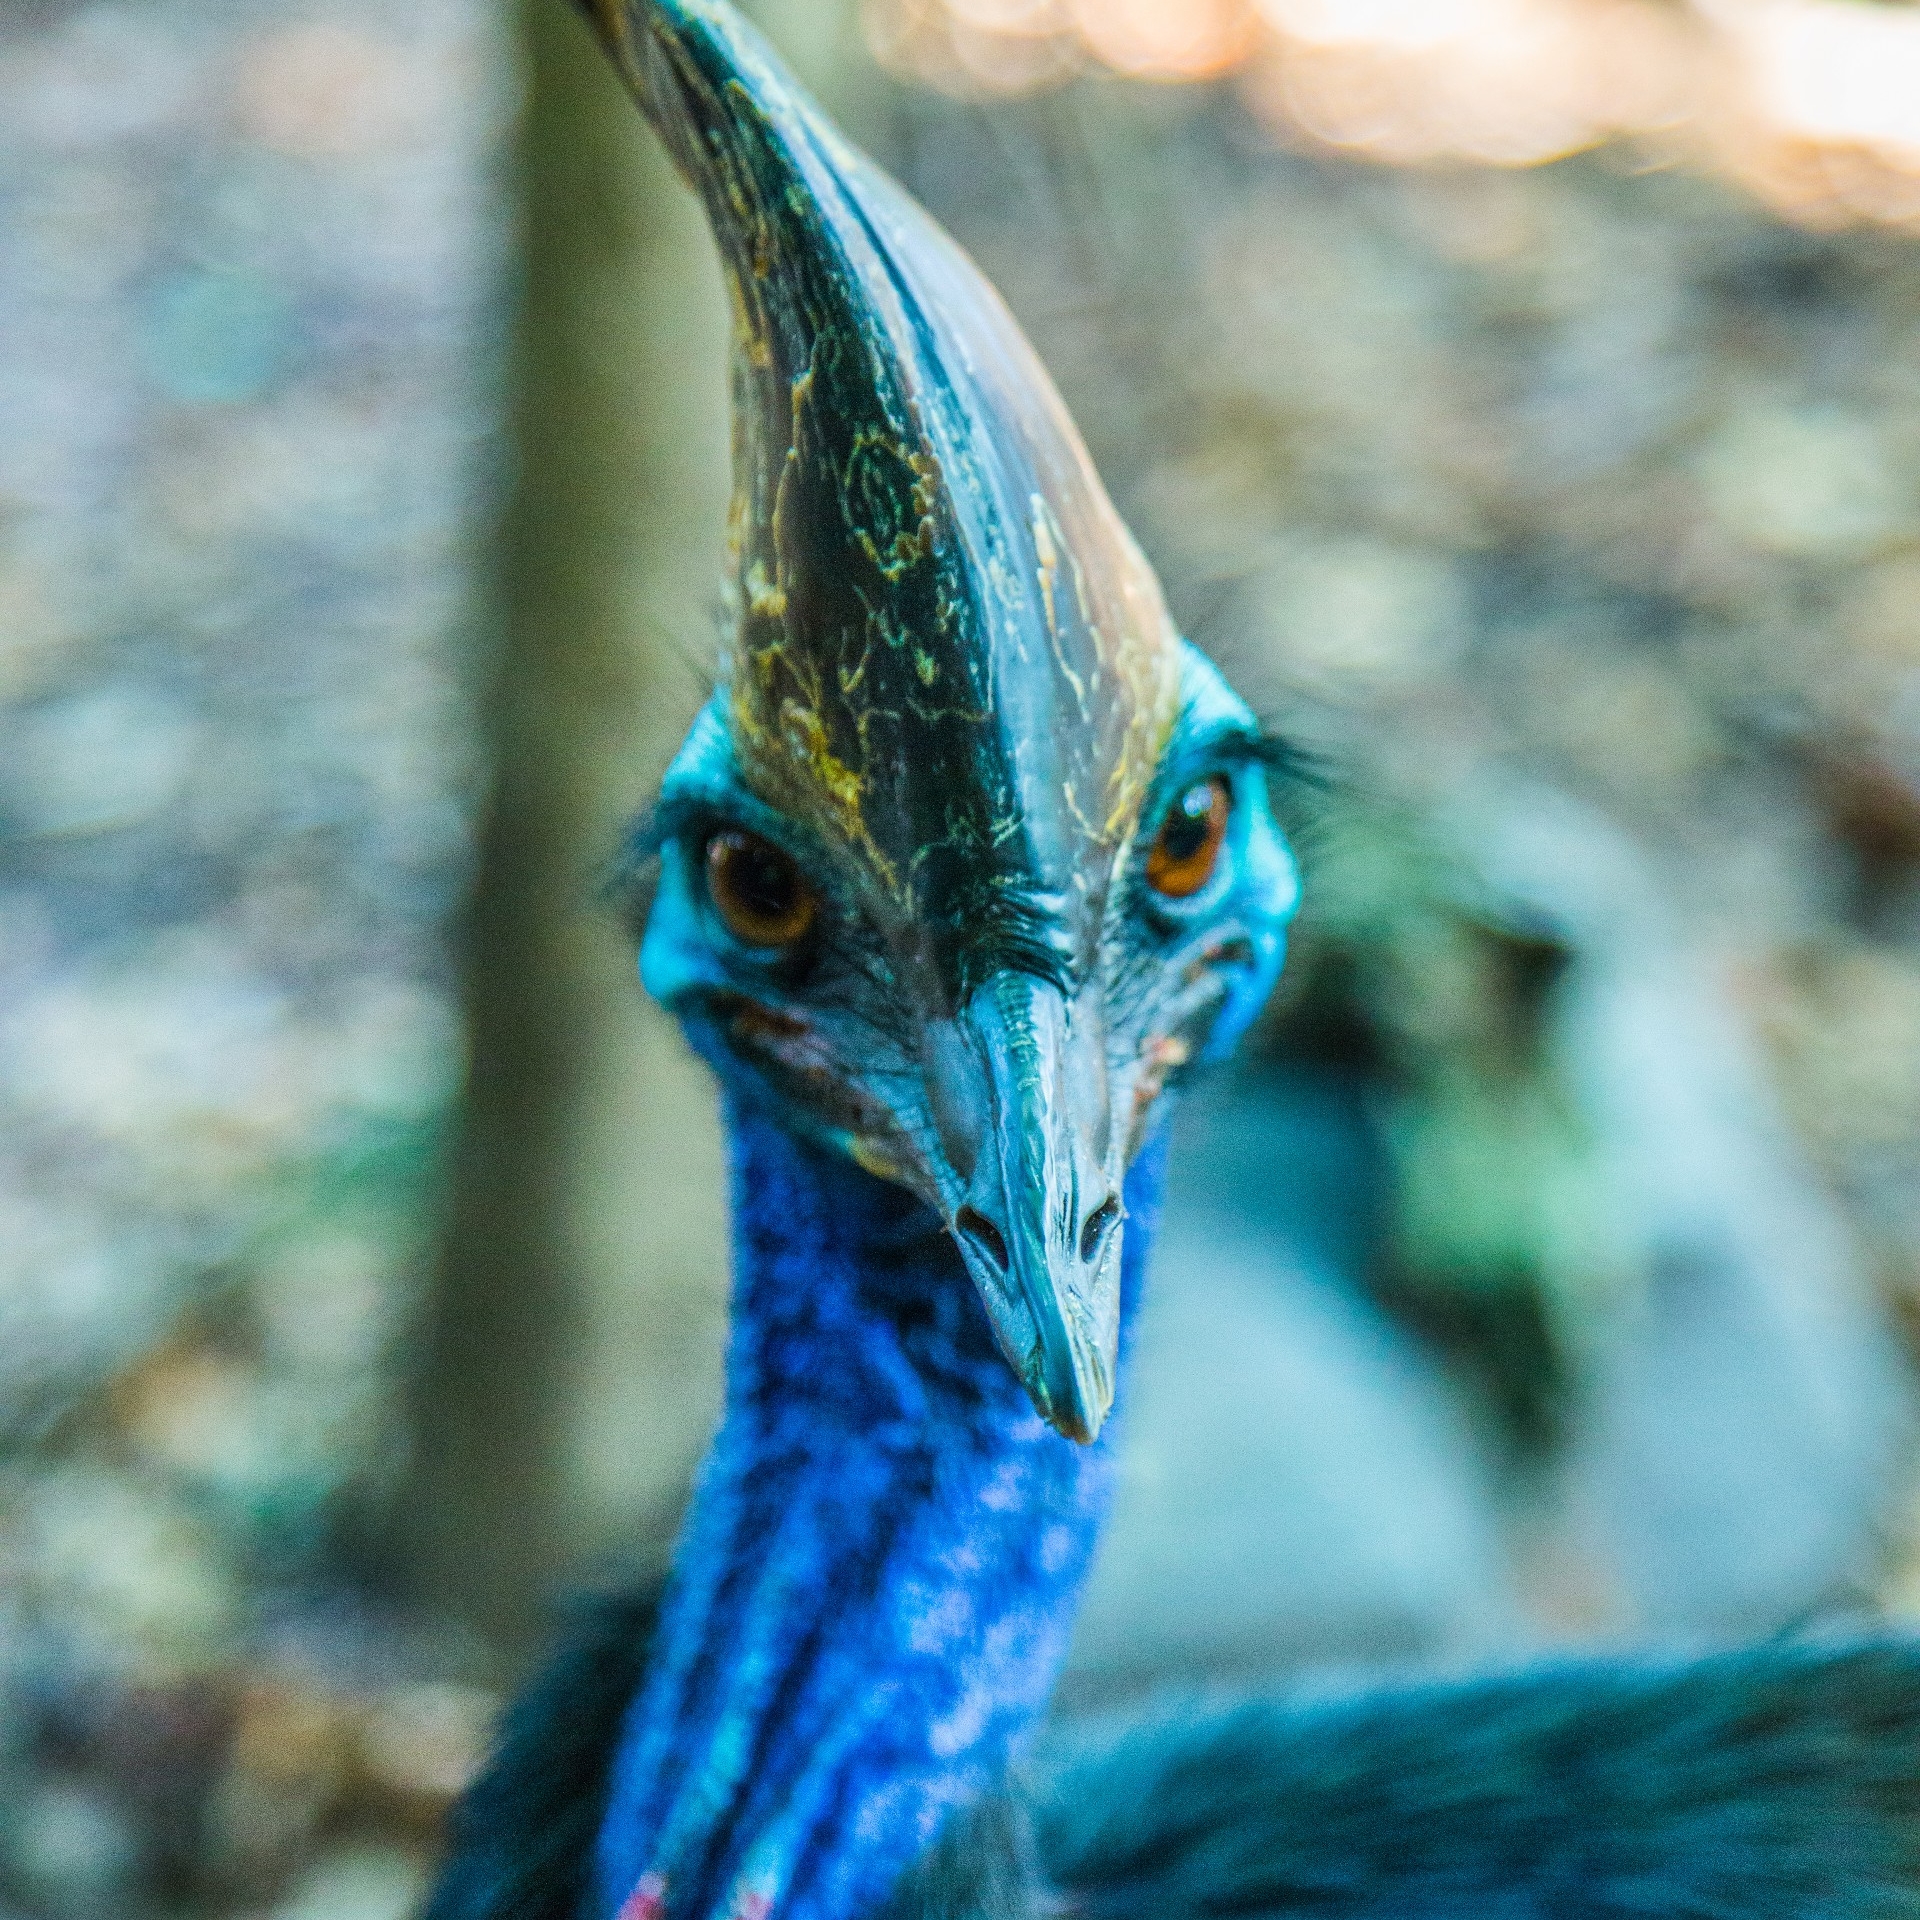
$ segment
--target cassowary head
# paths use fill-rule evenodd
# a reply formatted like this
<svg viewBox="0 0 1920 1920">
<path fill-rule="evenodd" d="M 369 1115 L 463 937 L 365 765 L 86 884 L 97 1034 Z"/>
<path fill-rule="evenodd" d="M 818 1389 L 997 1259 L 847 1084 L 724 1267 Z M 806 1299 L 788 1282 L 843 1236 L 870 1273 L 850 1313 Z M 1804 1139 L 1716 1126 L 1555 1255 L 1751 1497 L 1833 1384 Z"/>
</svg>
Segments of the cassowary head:
<svg viewBox="0 0 1920 1920">
<path fill-rule="evenodd" d="M 785 1122 L 920 1194 L 950 1228 L 1006 1354 L 1043 1416 L 1072 1438 L 1091 1439 L 1111 1404 L 1118 1337 L 1122 1178 L 1171 1079 L 1236 1038 L 1273 984 L 1298 885 L 1266 798 L 1263 732 L 1214 669 L 1176 634 L 1154 575 L 1112 506 L 1044 368 L 981 273 L 902 191 L 841 139 L 754 34 L 712 0 L 595 0 L 591 10 L 623 73 L 704 202 L 723 254 L 734 323 L 734 492 L 723 682 L 673 763 L 639 843 L 661 866 L 641 956 L 644 981 L 734 1087 L 775 1104 Z"/>
</svg>

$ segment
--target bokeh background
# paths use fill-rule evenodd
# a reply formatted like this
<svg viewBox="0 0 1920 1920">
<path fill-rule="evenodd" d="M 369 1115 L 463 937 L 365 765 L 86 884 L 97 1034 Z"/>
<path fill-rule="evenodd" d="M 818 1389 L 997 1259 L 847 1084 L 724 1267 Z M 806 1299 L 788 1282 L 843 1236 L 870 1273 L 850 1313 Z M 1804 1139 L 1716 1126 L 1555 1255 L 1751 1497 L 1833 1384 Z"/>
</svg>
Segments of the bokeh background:
<svg viewBox="0 0 1920 1920">
<path fill-rule="evenodd" d="M 1461 1662 L 1572 1640 L 1718 1641 L 1846 1612 L 1920 1609 L 1913 1364 L 1920 1271 L 1920 8 L 1862 0 L 765 0 L 755 13 L 833 108 L 982 258 L 1047 357 L 1185 624 L 1314 765 L 1283 797 L 1310 882 L 1290 981 L 1244 1062 L 1194 1098 L 1126 1418 L 1124 1501 L 1083 1622 L 1070 1697 L 1319 1662 Z M 0 1916 L 230 1914 L 397 1920 L 419 1896 L 442 1814 L 562 1590 L 616 1568 L 657 1573 L 717 1396 L 724 1271 L 719 1139 L 705 1083 L 639 990 L 603 866 L 707 687 L 725 498 L 724 302 L 699 220 L 561 0 L 15 0 L 0 16 Z"/>
</svg>

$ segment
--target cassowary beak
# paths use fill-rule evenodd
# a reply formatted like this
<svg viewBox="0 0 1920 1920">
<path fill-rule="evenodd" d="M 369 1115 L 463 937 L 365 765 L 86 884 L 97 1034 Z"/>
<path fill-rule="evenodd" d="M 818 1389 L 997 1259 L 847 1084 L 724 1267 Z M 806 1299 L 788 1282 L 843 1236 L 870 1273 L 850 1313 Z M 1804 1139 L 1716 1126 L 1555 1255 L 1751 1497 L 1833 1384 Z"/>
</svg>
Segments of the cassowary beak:
<svg viewBox="0 0 1920 1920">
<path fill-rule="evenodd" d="M 974 990 L 957 1019 L 931 1028 L 926 1041 L 927 1088 L 959 1191 L 948 1222 L 1005 1353 L 1043 1418 L 1070 1439 L 1088 1443 L 1098 1434 L 1112 1402 L 1118 1350 L 1123 1167 L 1111 1115 L 1103 1032 L 1096 994 L 1071 1003 L 1057 986 L 1025 974 L 1000 971 Z"/>
</svg>

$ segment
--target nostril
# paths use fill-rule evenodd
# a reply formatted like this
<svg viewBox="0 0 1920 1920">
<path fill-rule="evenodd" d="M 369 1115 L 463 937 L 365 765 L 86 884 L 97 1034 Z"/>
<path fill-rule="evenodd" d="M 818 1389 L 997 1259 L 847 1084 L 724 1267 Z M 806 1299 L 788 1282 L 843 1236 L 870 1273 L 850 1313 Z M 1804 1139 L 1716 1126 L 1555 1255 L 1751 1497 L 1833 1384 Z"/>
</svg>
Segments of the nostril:
<svg viewBox="0 0 1920 1920">
<path fill-rule="evenodd" d="M 1111 1230 L 1121 1217 L 1121 1207 L 1117 1196 L 1109 1195 L 1088 1217 L 1083 1228 L 1080 1245 L 1080 1256 L 1083 1263 L 1090 1264 L 1097 1258 Z"/>
<path fill-rule="evenodd" d="M 997 1267 L 1004 1271 L 1009 1266 L 1009 1253 L 1005 1237 L 986 1216 L 971 1206 L 964 1206 L 955 1216 L 955 1229 L 971 1239 Z"/>
</svg>

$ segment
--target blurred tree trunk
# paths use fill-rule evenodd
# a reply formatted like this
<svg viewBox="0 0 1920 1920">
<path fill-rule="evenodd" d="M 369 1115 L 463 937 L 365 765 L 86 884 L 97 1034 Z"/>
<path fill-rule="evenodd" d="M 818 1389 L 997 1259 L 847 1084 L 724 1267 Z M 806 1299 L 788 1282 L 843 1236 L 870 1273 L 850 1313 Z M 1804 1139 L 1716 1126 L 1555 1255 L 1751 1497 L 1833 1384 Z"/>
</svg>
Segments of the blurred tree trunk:
<svg viewBox="0 0 1920 1920">
<path fill-rule="evenodd" d="M 598 1547 L 660 1548 L 717 1390 L 721 1180 L 709 1094 L 658 1013 L 642 1005 L 627 934 L 596 896 L 597 875 L 705 691 L 725 500 L 725 307 L 699 216 L 573 11 L 554 0 L 524 0 L 521 25 L 528 93 L 519 151 L 524 285 L 517 315 L 512 430 L 517 463 L 498 554 L 500 641 L 492 716 L 495 784 L 469 929 L 470 1086 L 444 1262 L 421 1365 L 412 1492 L 398 1518 L 414 1596 L 509 1652 L 524 1650 L 558 1581 Z"/>
</svg>

